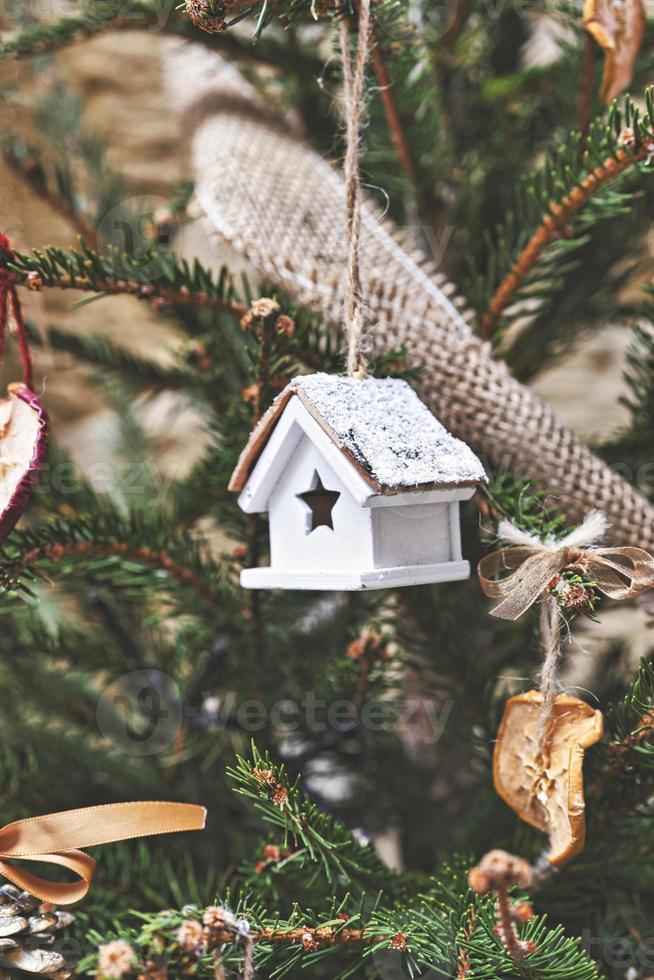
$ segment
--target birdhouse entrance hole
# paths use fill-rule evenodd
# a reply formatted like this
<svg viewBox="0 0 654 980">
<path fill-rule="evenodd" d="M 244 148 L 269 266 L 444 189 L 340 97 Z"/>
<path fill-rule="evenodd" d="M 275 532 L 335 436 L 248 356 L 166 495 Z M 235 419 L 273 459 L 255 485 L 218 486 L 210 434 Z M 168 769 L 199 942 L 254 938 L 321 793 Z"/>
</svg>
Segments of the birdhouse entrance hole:
<svg viewBox="0 0 654 980">
<path fill-rule="evenodd" d="M 332 530 L 334 529 L 332 512 L 335 505 L 340 496 L 340 492 L 327 489 L 323 484 L 318 472 L 314 471 L 310 489 L 296 496 L 305 503 L 309 511 L 306 517 L 306 535 L 321 527 L 326 527 Z"/>
</svg>

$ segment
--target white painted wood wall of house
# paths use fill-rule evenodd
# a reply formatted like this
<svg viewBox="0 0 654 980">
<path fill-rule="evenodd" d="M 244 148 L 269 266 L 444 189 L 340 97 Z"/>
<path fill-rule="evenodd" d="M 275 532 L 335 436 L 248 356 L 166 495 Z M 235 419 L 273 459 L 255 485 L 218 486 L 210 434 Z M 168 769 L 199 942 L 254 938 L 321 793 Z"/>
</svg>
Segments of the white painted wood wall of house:
<svg viewBox="0 0 654 980">
<path fill-rule="evenodd" d="M 303 434 L 274 489 L 269 502 L 271 566 L 280 571 L 355 571 L 373 568 L 372 514 L 369 509 L 361 507 L 328 463 L 307 436 Z M 341 493 L 332 510 L 333 529 L 322 526 L 307 534 L 311 510 L 297 495 L 313 489 L 315 471 L 319 475 L 325 488 Z"/>
<path fill-rule="evenodd" d="M 406 495 L 382 498 L 385 506 L 375 506 L 375 497 L 370 502 L 371 506 L 363 506 L 354 499 L 337 474 L 309 438 L 303 434 L 274 489 L 269 502 L 271 565 L 279 571 L 351 571 L 456 561 L 461 561 L 458 500 L 410 504 Z M 332 510 L 333 529 L 322 526 L 310 532 L 310 509 L 298 496 L 314 487 L 316 472 L 326 489 L 341 493 Z M 451 492 L 442 494 L 445 498 L 453 496 Z M 462 491 L 460 496 L 468 496 L 470 492 Z"/>
</svg>

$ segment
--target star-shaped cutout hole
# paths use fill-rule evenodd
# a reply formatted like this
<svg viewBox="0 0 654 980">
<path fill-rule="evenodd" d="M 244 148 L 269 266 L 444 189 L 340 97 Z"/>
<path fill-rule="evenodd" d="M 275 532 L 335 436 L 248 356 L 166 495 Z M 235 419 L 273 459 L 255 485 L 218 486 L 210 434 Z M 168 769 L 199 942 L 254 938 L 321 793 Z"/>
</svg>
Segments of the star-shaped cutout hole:
<svg viewBox="0 0 654 980">
<path fill-rule="evenodd" d="M 311 512 L 308 516 L 306 534 L 310 533 L 323 525 L 333 530 L 333 524 L 332 511 L 340 495 L 339 492 L 325 488 L 318 473 L 315 471 L 312 483 L 312 489 L 297 495 L 307 506 Z"/>
</svg>

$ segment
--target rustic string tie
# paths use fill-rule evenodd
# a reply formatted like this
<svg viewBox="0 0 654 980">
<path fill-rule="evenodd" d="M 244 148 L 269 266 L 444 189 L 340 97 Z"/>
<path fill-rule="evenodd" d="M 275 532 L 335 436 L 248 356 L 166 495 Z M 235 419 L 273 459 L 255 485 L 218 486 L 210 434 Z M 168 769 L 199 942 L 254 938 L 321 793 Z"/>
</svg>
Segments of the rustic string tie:
<svg viewBox="0 0 654 980">
<path fill-rule="evenodd" d="M 169 802 L 128 802 L 60 812 L 16 821 L 0 829 L 0 874 L 17 886 L 43 901 L 58 905 L 72 904 L 85 897 L 89 890 L 94 874 L 95 860 L 81 848 L 172 832 L 201 830 L 205 827 L 206 809 L 198 805 Z M 14 860 L 52 864 L 70 871 L 80 880 L 68 883 L 48 881 L 14 865 Z"/>
<path fill-rule="evenodd" d="M 559 687 L 557 671 L 561 654 L 561 617 L 558 598 L 552 588 L 560 575 L 568 569 L 586 577 L 593 587 L 611 599 L 620 600 L 634 597 L 654 586 L 654 558 L 646 551 L 633 547 L 597 548 L 608 527 L 605 517 L 598 511 L 591 511 L 580 526 L 561 539 L 550 537 L 542 540 L 521 530 L 505 519 L 498 526 L 498 537 L 510 544 L 481 559 L 478 568 L 480 583 L 485 595 L 502 600 L 490 611 L 493 616 L 515 621 L 541 599 L 540 632 L 543 651 L 543 660 L 539 677 L 539 686 L 542 696 L 539 730 L 540 755 L 543 768 L 547 768 L 554 724 L 553 708 Z"/>
<path fill-rule="evenodd" d="M 348 287 L 345 310 L 346 314 L 345 330 L 348 341 L 347 370 L 350 376 L 365 378 L 368 369 L 363 351 L 365 327 L 365 304 L 360 262 L 360 244 L 362 220 L 362 196 L 359 161 L 359 145 L 363 105 L 365 73 L 370 51 L 371 9 L 371 0 L 358 0 L 358 39 L 355 62 L 353 67 L 350 49 L 350 25 L 347 16 L 341 19 L 341 42 L 345 103 L 346 137 L 346 152 L 344 166 L 346 197 L 346 220 L 348 255 Z"/>
<path fill-rule="evenodd" d="M 254 940 L 249 921 L 245 918 L 238 919 L 228 908 L 221 908 L 222 918 L 221 927 L 233 935 L 235 944 L 242 943 L 244 949 L 243 980 L 253 980 L 255 975 L 254 962 Z M 222 962 L 217 962 L 215 966 L 215 974 L 216 980 L 226 980 L 227 975 Z"/>
<path fill-rule="evenodd" d="M 6 267 L 6 263 L 13 261 L 15 257 L 8 239 L 5 235 L 0 233 L 0 260 L 3 264 L 0 268 L 0 360 L 3 354 L 6 331 L 8 327 L 16 335 L 19 345 L 23 369 L 23 378 L 25 386 L 33 391 L 33 371 L 26 327 L 17 290 L 10 271 Z"/>
<path fill-rule="evenodd" d="M 597 547 L 608 527 L 606 519 L 597 511 L 591 511 L 582 525 L 561 539 L 548 538 L 543 541 L 523 531 L 504 519 L 498 526 L 498 537 L 510 544 L 486 556 L 479 563 L 478 570 L 481 587 L 487 596 L 502 600 L 490 611 L 493 616 L 516 621 L 546 593 L 551 582 L 566 569 L 585 574 L 599 592 L 614 600 L 623 600 L 635 597 L 645 591 L 654 587 L 654 557 L 645 550 L 635 547 Z"/>
</svg>

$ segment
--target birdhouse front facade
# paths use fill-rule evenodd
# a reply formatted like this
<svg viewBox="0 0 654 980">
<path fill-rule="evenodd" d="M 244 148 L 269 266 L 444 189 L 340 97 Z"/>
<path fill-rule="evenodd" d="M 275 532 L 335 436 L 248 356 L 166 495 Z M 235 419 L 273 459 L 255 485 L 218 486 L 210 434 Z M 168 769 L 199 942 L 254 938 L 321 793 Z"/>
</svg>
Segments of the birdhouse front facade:
<svg viewBox="0 0 654 980">
<path fill-rule="evenodd" d="M 459 505 L 487 480 L 482 465 L 470 448 L 445 430 L 406 382 L 396 379 L 357 379 L 318 374 L 294 379 L 283 391 L 254 430 L 229 484 L 231 490 L 238 491 L 240 508 L 249 513 L 269 512 L 271 566 L 243 570 L 240 583 L 245 587 L 326 590 L 376 589 L 467 578 L 471 571 L 461 552 Z"/>
</svg>

